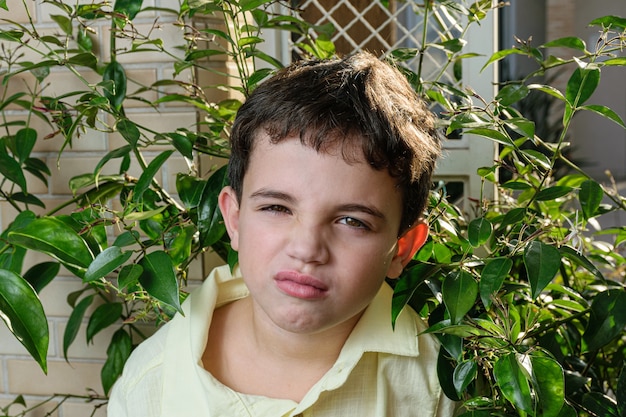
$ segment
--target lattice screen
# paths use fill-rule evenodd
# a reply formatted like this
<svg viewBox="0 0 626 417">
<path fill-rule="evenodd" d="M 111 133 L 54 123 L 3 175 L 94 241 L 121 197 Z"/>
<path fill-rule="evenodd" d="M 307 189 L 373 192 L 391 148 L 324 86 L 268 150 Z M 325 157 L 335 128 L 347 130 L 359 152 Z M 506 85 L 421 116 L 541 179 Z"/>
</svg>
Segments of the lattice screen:
<svg viewBox="0 0 626 417">
<path fill-rule="evenodd" d="M 366 50 L 381 55 L 398 48 L 419 48 L 422 44 L 422 40 L 426 29 L 426 42 L 431 43 L 438 42 L 444 39 L 451 39 L 459 36 L 462 29 L 461 20 L 464 16 L 450 8 L 435 8 L 426 28 L 424 27 L 422 2 L 410 0 L 403 1 L 391 0 L 385 5 L 382 0 L 306 0 L 297 5 L 303 12 L 301 16 L 311 23 L 318 25 L 332 23 L 336 30 L 332 38 L 339 53 L 344 54 L 359 50 Z M 430 47 L 424 57 L 423 70 L 423 79 L 432 79 L 445 62 L 445 55 L 443 51 Z M 451 67 L 441 81 L 454 84 Z M 417 67 L 417 56 L 409 65 Z"/>
</svg>

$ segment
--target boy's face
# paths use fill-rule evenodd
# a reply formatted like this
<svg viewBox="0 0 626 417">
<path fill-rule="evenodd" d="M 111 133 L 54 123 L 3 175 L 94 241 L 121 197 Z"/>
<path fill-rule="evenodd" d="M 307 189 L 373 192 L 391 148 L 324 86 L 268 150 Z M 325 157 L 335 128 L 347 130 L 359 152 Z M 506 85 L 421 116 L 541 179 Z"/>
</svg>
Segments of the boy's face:
<svg viewBox="0 0 626 417">
<path fill-rule="evenodd" d="M 342 327 L 350 330 L 378 291 L 386 276 L 395 278 L 426 238 L 428 228 L 422 222 L 400 239 L 397 235 L 402 211 L 402 197 L 394 179 L 384 170 L 376 172 L 365 162 L 347 163 L 342 157 L 340 149 L 332 149 L 328 152 L 318 152 L 301 144 L 298 138 L 289 138 L 272 145 L 264 134 L 259 134 L 243 182 L 242 197 L 239 203 L 232 188 L 226 187 L 220 195 L 220 203 L 233 248 L 239 252 L 239 262 L 242 274 L 251 294 L 256 314 L 286 331 L 310 334 Z"/>
</svg>

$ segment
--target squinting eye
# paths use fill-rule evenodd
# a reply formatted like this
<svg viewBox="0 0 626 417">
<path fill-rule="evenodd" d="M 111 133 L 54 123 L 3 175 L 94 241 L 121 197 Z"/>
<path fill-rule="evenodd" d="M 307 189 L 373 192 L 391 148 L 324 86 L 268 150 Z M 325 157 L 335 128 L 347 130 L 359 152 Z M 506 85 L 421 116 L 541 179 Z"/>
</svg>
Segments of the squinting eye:
<svg viewBox="0 0 626 417">
<path fill-rule="evenodd" d="M 340 223 L 354 228 L 365 229 L 369 229 L 369 228 L 366 224 L 359 220 L 355 218 L 351 217 L 344 217 L 339 220 Z"/>
<path fill-rule="evenodd" d="M 286 207 L 279 205 L 270 205 L 262 208 L 262 211 L 276 212 L 279 213 L 289 213 L 290 211 Z"/>
</svg>

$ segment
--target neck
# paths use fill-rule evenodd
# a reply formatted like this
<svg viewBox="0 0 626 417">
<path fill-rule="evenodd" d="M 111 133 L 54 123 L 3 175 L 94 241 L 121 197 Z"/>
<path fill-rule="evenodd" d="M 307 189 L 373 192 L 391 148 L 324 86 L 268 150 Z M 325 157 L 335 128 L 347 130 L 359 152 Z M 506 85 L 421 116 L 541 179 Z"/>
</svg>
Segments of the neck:
<svg viewBox="0 0 626 417">
<path fill-rule="evenodd" d="M 249 334 L 251 338 L 250 342 L 256 351 L 268 357 L 284 362 L 294 364 L 300 362 L 310 366 L 315 362 L 330 369 L 339 355 L 346 341 L 359 319 L 360 315 L 339 325 L 329 329 L 325 329 L 312 333 L 302 333 L 294 332 L 280 328 L 259 310 L 250 297 L 242 300 L 242 307 L 248 309 L 249 314 L 244 316 L 253 318 L 249 321 Z"/>
</svg>

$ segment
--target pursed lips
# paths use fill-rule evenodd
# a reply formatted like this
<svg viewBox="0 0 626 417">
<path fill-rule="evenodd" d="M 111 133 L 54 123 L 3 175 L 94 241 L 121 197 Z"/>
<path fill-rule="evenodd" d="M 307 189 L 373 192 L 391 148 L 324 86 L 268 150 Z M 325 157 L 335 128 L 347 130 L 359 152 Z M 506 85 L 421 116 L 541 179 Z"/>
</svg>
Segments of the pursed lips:
<svg viewBox="0 0 626 417">
<path fill-rule="evenodd" d="M 328 290 L 328 285 L 316 278 L 310 275 L 300 273 L 296 271 L 287 270 L 285 271 L 281 271 L 275 275 L 274 279 L 278 288 L 284 293 L 293 297 L 305 299 L 323 298 Z"/>
</svg>

